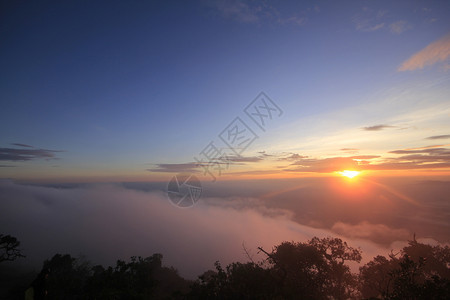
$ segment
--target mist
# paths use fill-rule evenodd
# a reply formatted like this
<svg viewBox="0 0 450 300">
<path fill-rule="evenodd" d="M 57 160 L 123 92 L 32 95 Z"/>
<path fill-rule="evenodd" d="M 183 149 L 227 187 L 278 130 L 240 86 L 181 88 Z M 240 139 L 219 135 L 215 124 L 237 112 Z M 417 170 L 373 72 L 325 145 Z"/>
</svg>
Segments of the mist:
<svg viewBox="0 0 450 300">
<path fill-rule="evenodd" d="M 181 209 L 172 205 L 163 191 L 145 191 L 127 188 L 120 184 L 101 184 L 61 188 L 26 185 L 4 180 L 0 184 L 0 226 L 3 232 L 17 237 L 21 242 L 21 247 L 27 258 L 20 261 L 39 270 L 44 260 L 57 253 L 68 253 L 85 257 L 94 264 L 113 265 L 117 259 L 127 260 L 132 256 L 148 256 L 154 253 L 163 253 L 165 265 L 176 267 L 182 276 L 192 279 L 213 267 L 214 262 L 218 260 L 225 264 L 235 261 L 249 261 L 249 256 L 245 254 L 244 246 L 253 259 L 260 260 L 266 258 L 257 252 L 257 246 L 270 250 L 283 241 L 306 241 L 314 236 L 323 237 L 332 236 L 341 237 L 354 247 L 362 247 L 364 262 L 369 260 L 376 254 L 389 252 L 393 247 L 398 248 L 404 245 L 409 237 L 409 232 L 403 229 L 391 229 L 387 225 L 364 223 L 354 225 L 335 221 L 330 229 L 303 225 L 297 219 L 299 214 L 292 208 L 281 207 L 282 200 L 276 208 L 273 198 L 271 206 L 263 197 L 244 197 L 228 196 L 203 198 L 191 209 Z M 388 236 L 395 241 L 388 245 L 371 240 L 374 232 L 381 236 Z"/>
</svg>

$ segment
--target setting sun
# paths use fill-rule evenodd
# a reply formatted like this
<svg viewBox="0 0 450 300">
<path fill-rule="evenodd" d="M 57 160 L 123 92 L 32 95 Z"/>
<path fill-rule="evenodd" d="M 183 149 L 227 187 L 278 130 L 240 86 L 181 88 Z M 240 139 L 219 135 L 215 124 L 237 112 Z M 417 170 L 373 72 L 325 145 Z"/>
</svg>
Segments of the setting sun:
<svg viewBox="0 0 450 300">
<path fill-rule="evenodd" d="M 359 175 L 360 172 L 358 171 L 345 170 L 337 173 L 341 174 L 343 176 L 350 178 L 352 178 L 358 175 Z"/>
</svg>

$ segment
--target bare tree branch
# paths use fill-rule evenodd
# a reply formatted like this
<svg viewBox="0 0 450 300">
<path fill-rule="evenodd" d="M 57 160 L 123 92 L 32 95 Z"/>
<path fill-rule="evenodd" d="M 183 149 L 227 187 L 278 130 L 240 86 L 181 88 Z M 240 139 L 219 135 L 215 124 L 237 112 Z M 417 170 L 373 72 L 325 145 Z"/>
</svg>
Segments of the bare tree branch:
<svg viewBox="0 0 450 300">
<path fill-rule="evenodd" d="M 244 240 L 242 243 L 242 247 L 247 258 L 254 264 L 255 264 L 254 260 L 253 259 L 253 255 L 250 254 L 248 249 L 246 248 Z"/>
</svg>

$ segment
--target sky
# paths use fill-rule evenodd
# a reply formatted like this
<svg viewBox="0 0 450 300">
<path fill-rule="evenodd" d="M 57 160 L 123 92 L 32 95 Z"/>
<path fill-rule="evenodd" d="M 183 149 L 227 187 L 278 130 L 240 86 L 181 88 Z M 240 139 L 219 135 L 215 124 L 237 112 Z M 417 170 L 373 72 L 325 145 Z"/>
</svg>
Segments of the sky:
<svg viewBox="0 0 450 300">
<path fill-rule="evenodd" d="M 31 232 L 42 223 L 40 238 L 56 227 L 57 242 L 36 254 L 36 261 L 54 251 L 74 249 L 64 236 L 77 236 L 80 247 L 76 250 L 100 259 L 105 247 L 95 242 L 102 233 L 107 244 L 116 240 L 106 224 L 112 218 L 119 218 L 112 229 L 121 243 L 127 243 L 126 228 L 136 239 L 122 252 L 112 251 L 109 255 L 134 255 L 140 235 L 149 237 L 149 244 L 141 249 L 167 252 L 171 261 L 190 277 L 221 256 L 236 259 L 246 235 L 259 237 L 267 247 L 282 240 L 334 234 L 366 246 L 367 252 L 387 251 L 395 245 L 403 243 L 416 232 L 436 242 L 449 243 L 450 114 L 450 3 L 446 1 L 74 1 L 52 2 L 1 1 L 0 8 L 0 176 L 2 228 L 23 238 L 28 250 L 41 247 Z M 202 232 L 202 222 L 216 225 L 206 231 L 204 245 L 217 239 L 229 242 L 237 249 L 227 251 L 220 242 L 208 261 L 194 267 L 177 260 L 174 249 L 190 243 L 186 233 L 163 234 L 147 232 L 139 226 L 153 226 L 140 210 L 176 231 L 191 223 L 197 232 Z M 180 173 L 195 174 L 203 186 L 203 196 L 192 209 L 178 209 L 170 204 L 165 193 L 169 179 Z M 227 218 L 235 218 L 250 228 L 242 234 L 238 228 L 228 230 Z M 120 202 L 121 195 L 132 203 L 127 216 L 117 216 L 128 202 Z M 81 232 L 90 226 L 104 229 L 83 238 Z M 345 170 L 362 172 L 352 180 L 339 175 Z M 261 226 L 275 232 L 269 238 L 257 230 Z M 189 256 L 199 251 L 191 246 Z M 99 216 L 103 206 L 106 215 Z M 113 203 L 104 202 L 113 196 Z"/>
</svg>

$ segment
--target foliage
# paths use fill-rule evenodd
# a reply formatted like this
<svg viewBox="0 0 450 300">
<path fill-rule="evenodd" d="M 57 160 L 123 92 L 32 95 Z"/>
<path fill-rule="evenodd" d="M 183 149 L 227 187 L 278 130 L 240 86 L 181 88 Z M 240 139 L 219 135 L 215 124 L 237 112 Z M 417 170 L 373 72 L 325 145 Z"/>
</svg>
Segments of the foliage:
<svg viewBox="0 0 450 300">
<path fill-rule="evenodd" d="M 233 263 L 227 266 L 225 270 L 222 267 L 219 262 L 215 262 L 216 271 L 209 270 L 199 277 L 199 280 L 191 286 L 191 290 L 187 297 L 190 299 L 275 299 L 276 294 L 276 283 L 274 282 L 269 270 L 263 268 L 259 265 L 252 262 L 248 263 Z"/>
<path fill-rule="evenodd" d="M 193 286 L 189 297 L 200 299 L 296 299 L 300 298 L 309 299 L 347 299 L 355 296 L 356 277 L 345 263 L 349 261 L 361 261 L 361 251 L 350 247 L 340 239 L 327 238 L 323 239 L 314 238 L 310 241 L 305 243 L 284 242 L 277 246 L 269 253 L 260 248 L 267 256 L 268 266 L 263 268 L 264 263 L 233 263 L 227 266 L 225 270 L 221 267 L 220 263 L 216 262 L 216 271 L 209 271 L 200 276 L 198 281 Z"/>
<path fill-rule="evenodd" d="M 50 299 L 170 299 L 178 298 L 187 291 L 189 283 L 178 275 L 175 269 L 162 266 L 162 254 L 155 254 L 147 258 L 137 257 L 132 257 L 130 262 L 118 260 L 115 267 L 105 268 L 99 265 L 91 267 L 87 262 L 67 255 L 56 254 L 52 259 L 44 262 L 44 266 L 40 274 L 32 284 L 35 296 Z"/>
<path fill-rule="evenodd" d="M 21 257 L 25 257 L 21 252 L 19 249 L 20 243 L 16 238 L 10 235 L 6 235 L 0 234 L 0 263 L 6 261 L 13 261 Z"/>
<path fill-rule="evenodd" d="M 34 299 L 283 299 L 436 299 L 448 299 L 450 294 L 450 247 L 426 245 L 413 240 L 397 254 L 390 253 L 389 257 L 377 256 L 360 268 L 359 275 L 352 273 L 349 266 L 349 262 L 360 263 L 362 250 L 353 248 L 339 238 L 313 238 L 306 242 L 283 242 L 268 252 L 261 247 L 257 248 L 267 257 L 259 262 L 250 261 L 246 263 L 234 262 L 223 268 L 219 262 L 215 262 L 215 270 L 206 271 L 193 283 L 179 276 L 175 268 L 162 266 L 162 254 L 157 254 L 147 257 L 131 257 L 129 262 L 118 260 L 114 267 L 93 266 L 83 258 L 75 258 L 68 254 L 57 254 L 44 262 L 42 270 L 26 291 L 26 297 L 30 296 Z M 4 248 L 2 256 L 3 261 L 23 256 L 18 249 L 20 244 L 14 237 L 0 235 Z"/>
<path fill-rule="evenodd" d="M 446 299 L 450 294 L 450 250 L 448 246 L 433 246 L 419 243 L 414 239 L 396 255 L 391 254 L 389 259 L 382 256 L 378 256 L 364 266 L 360 268 L 360 282 L 362 295 L 366 298 L 401 299 Z"/>
</svg>

